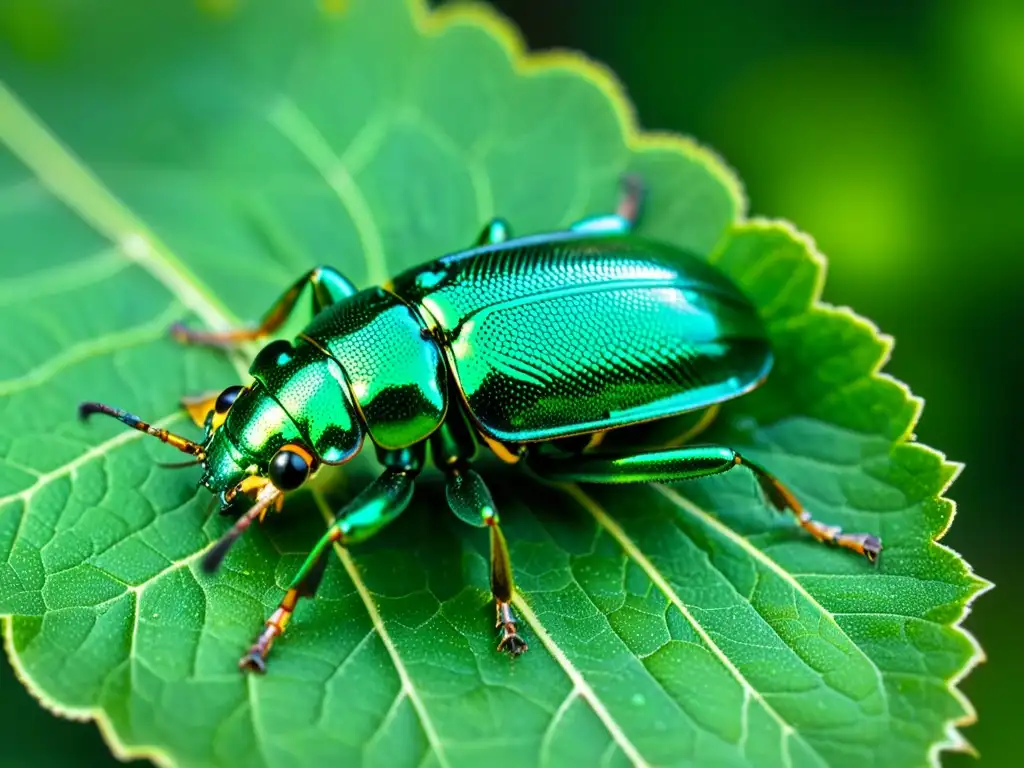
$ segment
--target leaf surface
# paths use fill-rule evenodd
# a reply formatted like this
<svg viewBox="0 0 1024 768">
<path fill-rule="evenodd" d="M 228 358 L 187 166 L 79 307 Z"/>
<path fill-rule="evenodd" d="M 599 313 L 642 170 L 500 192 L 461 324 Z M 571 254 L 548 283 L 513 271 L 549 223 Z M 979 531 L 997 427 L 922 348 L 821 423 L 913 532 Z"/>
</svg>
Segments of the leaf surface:
<svg viewBox="0 0 1024 768">
<path fill-rule="evenodd" d="M 782 223 L 747 220 L 738 182 L 714 155 L 681 138 L 638 133 L 618 87 L 605 71 L 572 54 L 525 55 L 508 26 L 477 7 L 429 13 L 416 2 L 230 3 L 81 4 L 48 0 L 0 15 L 0 213 L 4 243 L 0 273 L 0 502 L 0 599 L 10 657 L 30 690 L 56 712 L 97 719 L 114 752 L 179 765 L 468 765 L 495 758 L 527 764 L 810 766 L 925 763 L 942 747 L 964 747 L 955 727 L 974 715 L 955 685 L 981 652 L 959 624 L 971 599 L 986 586 L 955 553 L 936 543 L 952 519 L 952 504 L 941 497 L 957 467 L 909 439 L 920 405 L 902 385 L 878 373 L 890 346 L 869 323 L 818 302 L 823 265 L 809 240 Z M 244 356 L 176 346 L 165 333 L 174 319 L 223 328 L 256 318 L 304 269 L 329 262 L 362 286 L 473 242 L 485 220 L 501 214 L 521 233 L 551 230 L 614 207 L 622 172 L 640 172 L 652 189 L 641 232 L 704 255 L 749 291 L 768 321 L 778 363 L 766 386 L 726 407 L 702 438 L 735 447 L 786 481 L 821 520 L 881 534 L 886 547 L 879 567 L 815 544 L 767 506 L 743 471 L 674 487 L 556 488 L 487 466 L 510 544 L 530 652 L 513 662 L 495 652 L 485 535 L 447 514 L 437 478 L 424 478 L 412 508 L 385 533 L 333 561 L 316 600 L 303 602 L 265 677 L 242 677 L 234 667 L 331 513 L 374 475 L 368 452 L 243 539 L 215 578 L 202 574 L 197 561 L 228 523 L 208 509 L 189 472 L 160 469 L 168 449 L 110 423 L 77 424 L 74 406 L 85 398 L 110 402 L 186 432 L 179 396 L 248 380 Z"/>
</svg>

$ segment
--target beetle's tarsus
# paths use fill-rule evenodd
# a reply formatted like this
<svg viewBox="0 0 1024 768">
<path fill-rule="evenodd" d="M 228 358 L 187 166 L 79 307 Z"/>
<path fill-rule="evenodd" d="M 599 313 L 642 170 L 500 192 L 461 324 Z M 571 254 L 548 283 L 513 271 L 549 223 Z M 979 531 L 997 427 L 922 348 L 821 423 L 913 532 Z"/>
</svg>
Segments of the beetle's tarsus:
<svg viewBox="0 0 1024 768">
<path fill-rule="evenodd" d="M 282 633 L 283 629 L 274 619 L 279 619 L 280 608 L 266 624 L 256 641 L 239 661 L 239 669 L 243 672 L 255 672 L 261 674 L 266 673 L 267 658 L 275 638 Z"/>
<path fill-rule="evenodd" d="M 622 176 L 620 180 L 621 197 L 615 213 L 626 220 L 631 225 L 635 225 L 640 217 L 646 194 L 646 185 L 642 176 L 636 173 L 627 173 Z"/>
<path fill-rule="evenodd" d="M 260 674 L 265 674 L 266 670 L 266 659 L 254 648 L 239 660 L 239 668 L 243 673 L 248 672 Z"/>
<path fill-rule="evenodd" d="M 770 504 L 782 513 L 789 512 L 795 516 L 799 525 L 818 541 L 850 550 L 865 557 L 871 563 L 876 563 L 883 547 L 880 538 L 872 534 L 864 533 L 844 533 L 839 526 L 829 525 L 816 521 L 789 490 L 759 465 L 742 458 L 737 454 L 736 463 L 749 467 Z"/>
<path fill-rule="evenodd" d="M 497 647 L 497 651 L 506 651 L 513 657 L 517 657 L 528 650 L 528 644 L 517 634 L 513 625 L 504 625 L 501 639 Z"/>
<path fill-rule="evenodd" d="M 498 652 L 507 651 L 513 657 L 519 656 L 528 650 L 528 645 L 516 631 L 516 627 L 518 622 L 509 603 L 502 601 L 496 601 L 497 620 L 496 627 L 501 629 L 501 638 L 497 647 Z"/>
<path fill-rule="evenodd" d="M 296 604 L 300 596 L 298 589 L 292 587 L 286 593 L 279 606 L 265 623 L 264 627 L 260 634 L 249 650 L 239 661 L 239 669 L 244 672 L 251 671 L 262 673 L 266 671 L 266 660 L 275 639 L 283 633 L 290 620 Z"/>
<path fill-rule="evenodd" d="M 169 335 L 177 342 L 186 345 L 194 345 L 205 346 L 225 350 L 230 349 L 239 343 L 258 339 L 265 335 L 262 329 L 237 329 L 218 332 L 189 329 L 183 322 L 174 322 L 169 329 Z"/>
<path fill-rule="evenodd" d="M 799 524 L 818 541 L 849 550 L 862 555 L 871 563 L 876 563 L 883 548 L 880 538 L 872 534 L 862 533 L 844 533 L 839 526 L 824 525 L 812 519 L 809 513 L 799 508 L 793 511 L 797 514 Z"/>
</svg>

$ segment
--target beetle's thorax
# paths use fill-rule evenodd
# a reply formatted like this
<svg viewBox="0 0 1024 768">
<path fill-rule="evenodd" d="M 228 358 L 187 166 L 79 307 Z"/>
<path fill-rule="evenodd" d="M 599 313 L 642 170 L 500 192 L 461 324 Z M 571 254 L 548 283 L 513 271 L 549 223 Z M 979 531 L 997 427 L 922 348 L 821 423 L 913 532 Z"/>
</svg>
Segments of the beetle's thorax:
<svg viewBox="0 0 1024 768">
<path fill-rule="evenodd" d="M 301 335 L 303 342 L 320 350 L 337 364 L 349 386 L 349 393 L 369 436 L 377 446 L 387 449 L 403 448 L 425 439 L 442 423 L 447 407 L 446 370 L 441 349 L 428 332 L 421 318 L 399 297 L 381 288 L 370 288 L 334 305 L 319 314 Z"/>
</svg>

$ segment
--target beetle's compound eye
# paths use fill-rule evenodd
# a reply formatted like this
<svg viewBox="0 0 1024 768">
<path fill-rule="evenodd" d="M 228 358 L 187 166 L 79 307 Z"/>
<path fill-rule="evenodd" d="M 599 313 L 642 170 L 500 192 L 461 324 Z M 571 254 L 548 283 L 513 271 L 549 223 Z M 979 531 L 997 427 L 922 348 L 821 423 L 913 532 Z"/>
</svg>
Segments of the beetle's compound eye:
<svg viewBox="0 0 1024 768">
<path fill-rule="evenodd" d="M 270 463 L 268 470 L 268 476 L 275 486 L 282 491 L 289 491 L 298 488 L 308 478 L 313 461 L 311 456 L 303 448 L 293 445 L 286 445 L 279 450 Z"/>
<path fill-rule="evenodd" d="M 214 407 L 215 412 L 222 415 L 227 413 L 244 387 L 236 385 L 226 388 L 217 398 Z"/>
</svg>

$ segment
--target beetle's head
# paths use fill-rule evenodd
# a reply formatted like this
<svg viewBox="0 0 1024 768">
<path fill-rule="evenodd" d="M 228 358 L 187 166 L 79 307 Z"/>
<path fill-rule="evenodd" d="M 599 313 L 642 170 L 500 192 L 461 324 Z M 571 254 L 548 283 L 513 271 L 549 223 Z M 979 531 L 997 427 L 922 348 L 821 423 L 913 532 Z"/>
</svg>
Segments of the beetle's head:
<svg viewBox="0 0 1024 768">
<path fill-rule="evenodd" d="M 241 386 L 232 386 L 224 390 L 212 401 L 208 398 L 200 398 L 194 403 L 183 401 L 196 424 L 204 427 L 205 432 L 202 444 L 203 451 L 200 462 L 204 471 L 199 483 L 221 498 L 222 505 L 227 505 L 226 493 L 237 485 L 248 475 L 251 463 L 245 455 L 238 450 L 223 426 L 232 407 L 237 399 L 246 389 Z"/>
<path fill-rule="evenodd" d="M 257 498 L 266 486 L 272 486 L 279 495 L 299 488 L 318 468 L 319 462 L 313 452 L 304 446 L 301 436 L 288 415 L 257 381 L 248 387 L 232 386 L 222 392 L 205 418 L 205 431 L 202 465 L 204 470 L 200 483 L 219 497 L 225 509 L 235 504 L 239 495 Z"/>
<path fill-rule="evenodd" d="M 209 571 L 216 568 L 232 544 L 255 518 L 262 518 L 271 507 L 280 509 L 285 493 L 299 488 L 318 468 L 320 461 L 303 444 L 300 434 L 288 415 L 258 381 L 247 387 L 235 386 L 226 389 L 214 398 L 206 397 L 183 403 L 196 422 L 205 426 L 203 442 L 194 442 L 143 421 L 130 413 L 97 403 L 83 403 L 79 410 L 82 418 L 100 412 L 161 440 L 192 456 L 195 460 L 175 466 L 202 466 L 203 472 L 199 482 L 219 498 L 223 512 L 238 507 L 241 499 L 247 497 L 252 504 L 238 519 L 235 524 L 207 554 L 203 564 Z"/>
</svg>

